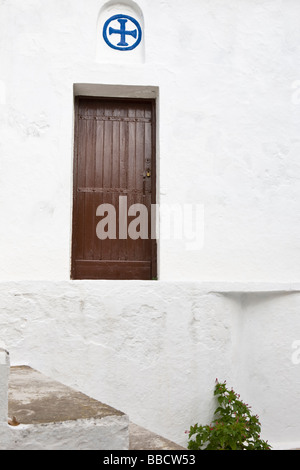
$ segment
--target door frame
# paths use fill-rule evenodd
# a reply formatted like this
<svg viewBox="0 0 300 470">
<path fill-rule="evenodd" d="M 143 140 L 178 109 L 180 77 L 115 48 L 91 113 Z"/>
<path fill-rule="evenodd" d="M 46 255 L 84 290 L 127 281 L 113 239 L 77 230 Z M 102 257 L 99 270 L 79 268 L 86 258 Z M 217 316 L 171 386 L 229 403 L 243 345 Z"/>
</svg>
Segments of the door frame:
<svg viewBox="0 0 300 470">
<path fill-rule="evenodd" d="M 117 101 L 146 102 L 151 103 L 152 107 L 152 148 L 151 171 L 151 204 L 156 205 L 157 197 L 157 147 L 156 143 L 157 135 L 157 100 L 154 98 L 145 98 L 109 96 L 97 96 L 81 94 L 74 95 L 74 115 L 73 138 L 73 153 L 72 200 L 72 217 L 71 250 L 71 259 L 70 280 L 80 280 L 75 277 L 75 249 L 74 245 L 76 226 L 76 219 L 75 214 L 77 191 L 78 150 L 79 128 L 79 101 L 81 98 L 86 100 L 87 99 L 100 101 L 102 100 Z M 156 226 L 154 231 L 156 235 L 151 241 L 151 280 L 158 280 L 157 252 L 158 250 L 157 241 L 157 230 Z"/>
</svg>

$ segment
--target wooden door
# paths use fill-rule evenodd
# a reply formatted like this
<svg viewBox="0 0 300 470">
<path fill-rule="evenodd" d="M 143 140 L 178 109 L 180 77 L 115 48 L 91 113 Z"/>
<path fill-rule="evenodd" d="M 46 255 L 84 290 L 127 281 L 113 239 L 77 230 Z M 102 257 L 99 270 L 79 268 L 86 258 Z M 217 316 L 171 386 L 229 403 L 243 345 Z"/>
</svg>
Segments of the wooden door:
<svg viewBox="0 0 300 470">
<path fill-rule="evenodd" d="M 151 205 L 155 205 L 155 104 L 153 100 L 103 99 L 77 97 L 75 109 L 75 136 L 73 214 L 72 261 L 71 278 L 76 279 L 156 279 L 156 241 L 151 235 Z M 130 211 L 134 204 L 140 204 L 147 209 L 147 238 L 145 234 L 145 223 L 139 238 L 129 236 L 129 227 L 131 222 L 137 224 L 139 212 Z M 98 229 L 101 222 L 103 230 L 105 216 L 108 222 L 106 228 L 107 233 L 115 225 L 115 236 L 99 237 Z M 114 212 L 105 212 L 105 204 L 115 209 L 115 221 L 110 217 Z M 127 221 L 123 216 L 126 202 Z M 142 228 L 136 226 L 137 232 Z M 119 217 L 122 212 L 122 221 Z"/>
</svg>

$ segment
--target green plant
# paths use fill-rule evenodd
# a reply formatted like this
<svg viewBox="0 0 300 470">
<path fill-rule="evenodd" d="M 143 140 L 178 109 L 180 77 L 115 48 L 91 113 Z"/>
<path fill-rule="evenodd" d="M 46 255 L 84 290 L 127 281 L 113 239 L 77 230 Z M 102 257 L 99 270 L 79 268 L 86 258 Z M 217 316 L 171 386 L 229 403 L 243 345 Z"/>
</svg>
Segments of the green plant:
<svg viewBox="0 0 300 470">
<path fill-rule="evenodd" d="M 226 385 L 226 381 L 220 384 L 216 378 L 214 394 L 217 398 L 218 406 L 215 411 L 214 419 L 210 425 L 197 425 L 191 426 L 189 431 L 185 432 L 189 434 L 188 449 L 193 450 L 272 450 L 267 441 L 263 441 L 260 437 L 261 424 L 258 416 L 251 413 L 249 405 L 244 403 L 240 400 L 240 396 L 233 389 L 229 390 Z"/>
</svg>

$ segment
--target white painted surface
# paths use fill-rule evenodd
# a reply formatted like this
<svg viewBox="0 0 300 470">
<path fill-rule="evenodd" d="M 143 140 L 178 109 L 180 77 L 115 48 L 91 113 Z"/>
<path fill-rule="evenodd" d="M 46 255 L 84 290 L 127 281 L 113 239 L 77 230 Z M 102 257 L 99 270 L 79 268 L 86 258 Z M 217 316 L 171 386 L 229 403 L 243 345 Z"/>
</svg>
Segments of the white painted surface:
<svg viewBox="0 0 300 470">
<path fill-rule="evenodd" d="M 0 110 L 0 227 L 1 332 L 16 364 L 28 363 L 127 412 L 134 421 L 181 443 L 185 429 L 194 421 L 208 421 L 212 407 L 211 397 L 215 376 L 230 381 L 261 416 L 264 432 L 268 440 L 289 446 L 300 442 L 299 415 L 299 368 L 297 350 L 292 347 L 299 338 L 300 219 L 299 121 L 300 2 L 269 0 L 238 0 L 138 1 L 145 27 L 143 60 L 120 64 L 99 55 L 97 23 L 105 1 L 83 0 L 41 2 L 37 0 L 0 2 L 1 105 Z M 144 92 L 154 91 L 158 99 L 158 201 L 165 204 L 194 202 L 204 205 L 205 221 L 203 250 L 187 252 L 183 243 L 172 240 L 159 243 L 159 273 L 163 283 L 69 283 L 72 197 L 73 84 L 105 85 L 109 95 L 111 85 L 145 87 Z M 200 281 L 231 281 L 225 288 Z M 270 283 L 261 288 L 260 281 Z"/>
<path fill-rule="evenodd" d="M 158 202 L 165 204 L 194 202 L 205 205 L 204 249 L 191 253 L 180 240 L 163 241 L 159 248 L 159 277 L 165 280 L 298 281 L 300 273 L 299 169 L 299 56 L 300 32 L 298 25 L 300 6 L 298 2 L 231 0 L 224 2 L 217 0 L 159 1 L 125 2 L 128 8 L 141 12 L 144 23 L 145 61 L 136 63 L 120 61 L 96 53 L 102 32 L 98 22 L 106 3 L 98 0 L 51 1 L 46 4 L 36 0 L 12 0 L 0 4 L 1 89 L 5 91 L 5 104 L 0 106 L 0 213 L 2 222 L 0 232 L 0 280 L 68 280 L 70 271 L 71 207 L 72 196 L 73 87 L 76 83 L 159 87 L 158 126 L 159 135 L 158 158 L 159 177 Z"/>
<path fill-rule="evenodd" d="M 0 105 L 4 105 L 6 101 L 6 89 L 5 82 L 2 80 L 0 80 Z"/>
<path fill-rule="evenodd" d="M 0 283 L 0 330 L 5 336 L 13 364 L 26 364 L 60 381 L 126 413 L 132 421 L 182 445 L 186 442 L 185 430 L 196 422 L 207 424 L 211 419 L 214 408 L 213 393 L 215 379 L 224 380 L 235 389 L 260 417 L 262 425 L 262 436 L 274 445 L 300 448 L 299 401 L 300 397 L 299 378 L 299 345 L 297 356 L 294 342 L 300 340 L 300 284 L 261 284 L 211 283 L 137 282 L 86 281 L 82 282 L 53 282 Z"/>
</svg>

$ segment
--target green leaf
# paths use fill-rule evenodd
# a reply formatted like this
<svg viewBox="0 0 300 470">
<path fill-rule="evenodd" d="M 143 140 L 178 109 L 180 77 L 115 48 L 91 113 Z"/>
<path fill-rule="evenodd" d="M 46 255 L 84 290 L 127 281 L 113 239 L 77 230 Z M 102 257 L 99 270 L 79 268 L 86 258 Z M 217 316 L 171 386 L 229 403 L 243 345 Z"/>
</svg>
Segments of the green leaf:
<svg viewBox="0 0 300 470">
<path fill-rule="evenodd" d="M 267 442 L 263 441 L 259 438 L 260 432 L 260 424 L 257 415 L 253 416 L 248 406 L 244 404 L 233 390 L 228 390 L 225 382 L 223 383 L 217 383 L 214 390 L 214 394 L 217 398 L 218 404 L 214 414 L 214 419 L 211 426 L 205 425 L 200 427 L 197 422 L 195 425 L 190 427 L 188 449 L 193 450 L 201 450 L 205 449 L 210 450 L 238 450 L 242 449 L 251 450 L 255 449 L 270 450 L 271 446 Z"/>
</svg>

